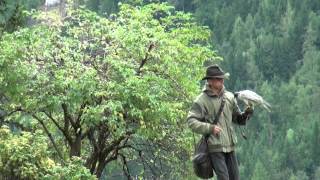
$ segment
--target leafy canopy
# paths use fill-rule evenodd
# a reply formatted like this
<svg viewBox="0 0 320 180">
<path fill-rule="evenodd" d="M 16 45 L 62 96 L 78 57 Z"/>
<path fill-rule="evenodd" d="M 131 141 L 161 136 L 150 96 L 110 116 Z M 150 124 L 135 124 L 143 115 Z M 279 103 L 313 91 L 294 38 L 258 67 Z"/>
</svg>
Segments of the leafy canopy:
<svg viewBox="0 0 320 180">
<path fill-rule="evenodd" d="M 136 142 L 151 142 L 159 145 L 166 153 L 159 153 L 160 157 L 172 167 L 182 158 L 177 157 L 177 153 L 186 153 L 190 147 L 190 137 L 187 133 L 184 120 L 187 107 L 199 89 L 197 82 L 203 76 L 203 62 L 207 60 L 218 60 L 217 56 L 209 44 L 210 32 L 207 28 L 199 26 L 195 23 L 191 15 L 175 11 L 173 7 L 166 4 L 151 4 L 141 7 L 136 7 L 124 4 L 120 6 L 120 13 L 112 15 L 108 18 L 101 17 L 90 11 L 82 9 L 69 9 L 66 17 L 54 18 L 47 17 L 49 13 L 37 15 L 40 24 L 14 32 L 3 36 L 0 43 L 0 89 L 5 103 L 1 104 L 1 108 L 8 112 L 7 121 L 21 119 L 21 116 L 28 116 L 35 126 L 33 128 L 41 127 L 48 136 L 56 151 L 60 154 L 60 158 L 65 159 L 63 152 L 68 152 L 70 156 L 79 156 L 86 160 L 86 166 L 99 177 L 107 163 L 122 157 L 122 164 L 127 165 L 126 160 L 141 158 L 141 152 L 149 150 L 144 146 L 137 146 Z M 56 139 L 65 141 L 65 143 L 55 143 Z"/>
</svg>

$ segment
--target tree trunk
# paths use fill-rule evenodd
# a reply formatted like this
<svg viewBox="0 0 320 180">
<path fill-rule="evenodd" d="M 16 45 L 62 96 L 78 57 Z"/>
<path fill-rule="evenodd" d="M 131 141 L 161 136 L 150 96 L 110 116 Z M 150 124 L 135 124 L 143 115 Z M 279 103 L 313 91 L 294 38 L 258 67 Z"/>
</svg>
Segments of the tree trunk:
<svg viewBox="0 0 320 180">
<path fill-rule="evenodd" d="M 76 135 L 75 141 L 71 144 L 70 157 L 75 156 L 76 156 L 80 157 L 81 153 L 81 133 L 80 133 Z"/>
<path fill-rule="evenodd" d="M 91 174 L 94 174 L 96 167 L 97 162 L 98 160 L 98 156 L 99 156 L 96 150 L 97 149 L 94 149 L 90 156 L 86 161 L 85 166 L 89 169 Z"/>
<path fill-rule="evenodd" d="M 100 178 L 106 165 L 106 163 L 102 157 L 100 160 L 99 158 L 98 165 L 96 171 L 96 173 L 95 173 L 98 178 Z"/>
<path fill-rule="evenodd" d="M 60 15 L 63 19 L 66 15 L 66 0 L 60 0 L 60 6 L 59 7 Z"/>
</svg>

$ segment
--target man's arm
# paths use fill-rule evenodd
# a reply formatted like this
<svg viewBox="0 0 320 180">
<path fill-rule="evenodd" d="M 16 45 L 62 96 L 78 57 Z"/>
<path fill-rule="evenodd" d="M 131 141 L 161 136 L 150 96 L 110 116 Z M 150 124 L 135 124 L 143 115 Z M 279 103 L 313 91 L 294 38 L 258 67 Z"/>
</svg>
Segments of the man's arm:
<svg viewBox="0 0 320 180">
<path fill-rule="evenodd" d="M 188 125 L 192 130 L 194 132 L 199 134 L 203 134 L 205 135 L 210 134 L 212 133 L 214 129 L 214 125 L 211 124 L 207 122 L 205 122 L 205 114 L 203 108 L 196 102 L 194 102 L 188 114 L 187 120 L 188 124 Z"/>
</svg>

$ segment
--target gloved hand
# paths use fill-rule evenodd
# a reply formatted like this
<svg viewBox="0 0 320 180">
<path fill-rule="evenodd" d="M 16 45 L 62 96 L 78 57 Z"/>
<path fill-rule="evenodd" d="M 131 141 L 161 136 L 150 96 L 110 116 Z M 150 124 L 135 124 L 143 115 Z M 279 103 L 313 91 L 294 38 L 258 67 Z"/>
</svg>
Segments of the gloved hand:
<svg viewBox="0 0 320 180">
<path fill-rule="evenodd" d="M 253 106 L 247 106 L 244 112 L 246 115 L 250 115 L 251 116 L 253 114 L 254 110 Z"/>
</svg>

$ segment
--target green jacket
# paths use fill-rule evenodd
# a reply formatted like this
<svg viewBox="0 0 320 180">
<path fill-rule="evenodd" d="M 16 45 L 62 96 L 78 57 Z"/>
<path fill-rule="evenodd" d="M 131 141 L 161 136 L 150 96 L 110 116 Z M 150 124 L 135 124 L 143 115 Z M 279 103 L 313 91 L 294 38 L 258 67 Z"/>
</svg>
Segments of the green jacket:
<svg viewBox="0 0 320 180">
<path fill-rule="evenodd" d="M 233 124 L 234 123 L 244 125 L 247 119 L 247 115 L 246 115 L 240 111 L 233 93 L 227 91 L 223 88 L 219 95 L 213 94 L 210 88 L 206 85 L 201 94 L 197 97 L 193 103 L 192 107 L 189 112 L 187 118 L 188 126 L 196 133 L 205 135 L 209 135 L 208 142 L 209 152 L 229 152 L 234 151 L 237 142 L 237 138 Z M 218 135 L 213 135 L 213 124 L 208 123 L 207 121 L 212 122 L 214 121 L 215 115 L 218 111 L 220 107 L 222 98 L 225 98 L 225 104 L 222 112 L 219 118 L 217 125 L 223 129 Z"/>
</svg>

